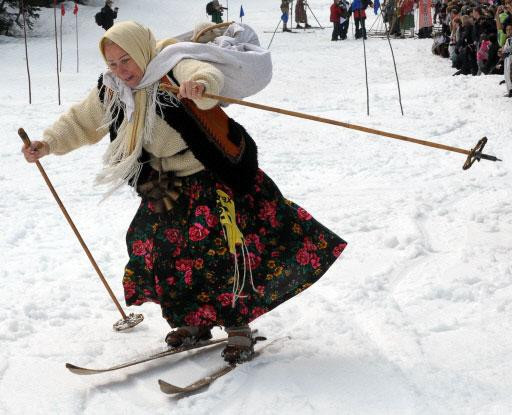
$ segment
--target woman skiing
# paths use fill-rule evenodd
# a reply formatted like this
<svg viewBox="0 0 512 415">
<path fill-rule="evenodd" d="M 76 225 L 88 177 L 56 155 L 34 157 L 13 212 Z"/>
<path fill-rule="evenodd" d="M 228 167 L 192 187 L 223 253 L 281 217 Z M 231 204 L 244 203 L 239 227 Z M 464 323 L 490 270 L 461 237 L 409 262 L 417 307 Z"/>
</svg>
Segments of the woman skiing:
<svg viewBox="0 0 512 415">
<path fill-rule="evenodd" d="M 43 139 L 21 149 L 27 161 L 33 162 L 48 154 L 62 155 L 84 145 L 97 143 L 109 132 L 111 141 L 105 156 L 105 167 L 98 177 L 98 182 L 118 185 L 120 181 L 134 186 L 141 198 L 141 204 L 127 232 L 128 262 L 124 270 L 123 285 L 127 305 L 138 305 L 150 301 L 160 305 L 163 316 L 174 330 L 166 336 L 166 343 L 174 348 L 211 338 L 211 327 L 223 326 L 229 337 L 223 355 L 227 362 L 239 362 L 250 359 L 255 351 L 249 323 L 307 288 L 322 276 L 345 248 L 346 242 L 319 223 L 305 210 L 283 197 L 271 179 L 258 168 L 255 143 L 243 127 L 225 115 L 214 100 L 202 97 L 203 93 L 220 94 L 224 84 L 232 81 L 211 63 L 190 58 L 176 58 L 171 40 L 157 43 L 151 31 L 136 22 L 120 22 L 109 29 L 100 40 L 100 51 L 108 67 L 87 97 L 80 103 L 73 106 L 43 133 Z M 219 119 L 224 120 L 226 141 L 214 131 Z M 176 96 L 166 87 L 170 82 L 180 89 Z M 214 113 L 215 122 L 208 121 L 208 114 Z"/>
</svg>

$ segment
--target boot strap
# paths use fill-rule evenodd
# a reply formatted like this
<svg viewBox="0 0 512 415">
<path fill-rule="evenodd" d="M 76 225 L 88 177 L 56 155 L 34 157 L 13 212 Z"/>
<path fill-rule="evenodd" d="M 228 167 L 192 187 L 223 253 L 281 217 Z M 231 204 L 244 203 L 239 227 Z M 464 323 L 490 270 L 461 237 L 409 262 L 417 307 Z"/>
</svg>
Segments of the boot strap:
<svg viewBox="0 0 512 415">
<path fill-rule="evenodd" d="M 227 345 L 230 346 L 245 347 L 249 348 L 253 345 L 253 341 L 252 338 L 244 336 L 229 336 L 228 339 Z"/>
</svg>

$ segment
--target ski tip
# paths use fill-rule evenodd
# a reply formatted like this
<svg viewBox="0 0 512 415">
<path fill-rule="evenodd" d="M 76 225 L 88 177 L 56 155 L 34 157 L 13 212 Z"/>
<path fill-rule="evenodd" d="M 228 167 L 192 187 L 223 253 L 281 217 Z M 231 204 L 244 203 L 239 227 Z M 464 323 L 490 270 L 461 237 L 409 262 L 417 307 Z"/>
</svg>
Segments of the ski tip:
<svg viewBox="0 0 512 415">
<path fill-rule="evenodd" d="M 66 363 L 65 366 L 69 371 L 75 374 L 82 375 L 89 375 L 93 374 L 98 373 L 98 371 L 85 368 L 74 365 L 70 363 Z"/>
<path fill-rule="evenodd" d="M 76 366 L 70 363 L 66 363 L 65 366 L 67 369 L 73 373 L 82 373 L 80 372 L 84 369 L 83 368 Z"/>
<path fill-rule="evenodd" d="M 185 389 L 169 383 L 159 378 L 158 382 L 160 387 L 160 389 L 163 393 L 170 394 L 176 394 L 185 392 Z"/>
</svg>

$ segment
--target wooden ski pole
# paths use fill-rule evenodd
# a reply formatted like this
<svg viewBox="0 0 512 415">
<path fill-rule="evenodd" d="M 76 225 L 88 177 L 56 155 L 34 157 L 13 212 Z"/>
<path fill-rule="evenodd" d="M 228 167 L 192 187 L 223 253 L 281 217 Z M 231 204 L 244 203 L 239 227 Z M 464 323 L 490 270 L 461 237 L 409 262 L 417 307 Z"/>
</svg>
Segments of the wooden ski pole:
<svg viewBox="0 0 512 415">
<path fill-rule="evenodd" d="M 338 126 L 359 131 L 422 145 L 467 155 L 467 160 L 463 167 L 466 171 L 475 161 L 480 161 L 480 159 L 484 159 L 492 161 L 502 161 L 496 157 L 481 153 L 487 141 L 486 137 L 481 138 L 473 149 L 467 150 L 443 144 L 415 138 L 371 128 L 348 123 L 340 121 L 275 107 L 255 103 L 234 98 L 206 93 L 204 93 L 203 97 L 209 98 L 228 103 L 236 104 L 267 111 L 296 117 L 309 120 Z M 175 86 L 161 84 L 162 87 L 169 90 L 176 95 L 179 92 L 179 88 Z"/>
<path fill-rule="evenodd" d="M 114 294 L 87 246 L 63 204 L 47 175 L 40 162 L 36 161 L 35 163 L 61 210 L 76 236 L 90 261 L 118 310 L 122 316 L 122 320 L 120 320 L 114 324 L 114 330 L 119 331 L 124 330 L 135 326 L 143 320 L 143 314 L 134 315 L 132 312 L 129 316 L 126 315 Z M 23 128 L 19 128 L 18 133 L 26 146 L 30 146 L 31 142 Z"/>
</svg>

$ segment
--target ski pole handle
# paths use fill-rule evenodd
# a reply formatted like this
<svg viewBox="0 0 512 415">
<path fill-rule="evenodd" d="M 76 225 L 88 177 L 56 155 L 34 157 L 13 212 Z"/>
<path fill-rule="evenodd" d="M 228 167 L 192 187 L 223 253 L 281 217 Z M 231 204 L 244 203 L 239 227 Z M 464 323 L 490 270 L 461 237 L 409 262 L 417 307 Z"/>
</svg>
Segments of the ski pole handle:
<svg viewBox="0 0 512 415">
<path fill-rule="evenodd" d="M 22 140 L 26 146 L 30 146 L 31 144 L 31 142 L 27 134 L 23 128 L 19 128 L 18 131 L 18 133 Z"/>
</svg>

